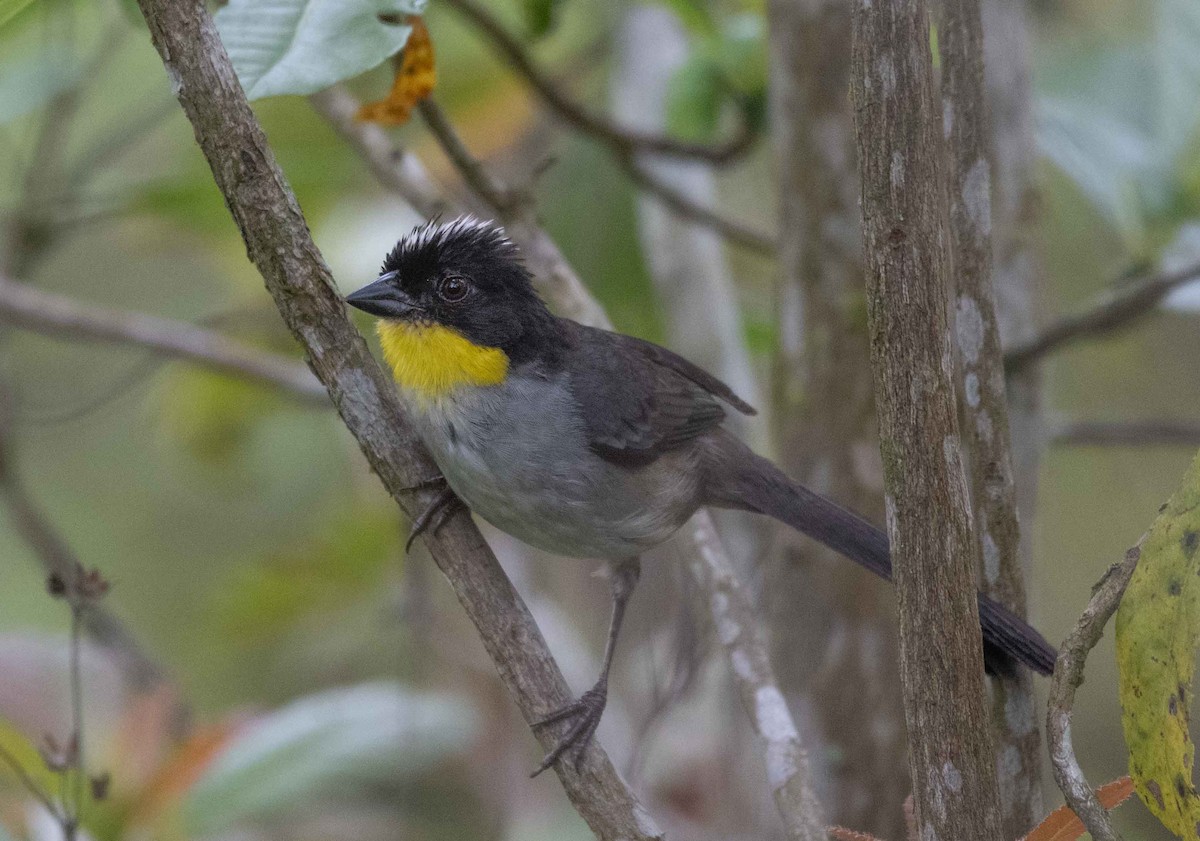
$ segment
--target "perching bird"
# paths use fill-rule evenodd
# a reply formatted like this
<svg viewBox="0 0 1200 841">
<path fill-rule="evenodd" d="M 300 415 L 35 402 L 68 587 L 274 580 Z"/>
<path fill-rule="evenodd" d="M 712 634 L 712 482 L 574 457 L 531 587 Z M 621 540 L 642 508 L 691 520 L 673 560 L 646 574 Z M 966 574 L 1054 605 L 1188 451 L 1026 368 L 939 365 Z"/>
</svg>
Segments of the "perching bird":
<svg viewBox="0 0 1200 841">
<path fill-rule="evenodd" d="M 517 248 L 497 225 L 469 218 L 418 227 L 386 256 L 379 279 L 346 297 L 346 303 L 376 316 L 381 346 L 413 423 L 447 482 L 437 499 L 414 523 L 413 534 L 438 525 L 459 501 L 506 533 L 553 554 L 606 560 L 612 567 L 612 617 L 599 681 L 577 701 L 537 722 L 541 726 L 570 719 L 571 726 L 537 771 L 550 767 L 567 749 L 582 751 L 594 734 L 606 702 L 608 675 L 625 608 L 640 574 L 639 554 L 665 541 L 701 506 L 765 513 L 815 539 L 884 578 L 892 578 L 887 534 L 792 480 L 722 427 L 727 405 L 747 415 L 755 411 L 716 378 L 681 357 L 652 343 L 553 316 L 535 292 Z M 980 594 L 978 602 L 986 664 L 991 671 L 1011 671 L 1014 660 L 1044 675 L 1053 671 L 1055 651 L 1033 627 L 996 602 Z"/>
</svg>

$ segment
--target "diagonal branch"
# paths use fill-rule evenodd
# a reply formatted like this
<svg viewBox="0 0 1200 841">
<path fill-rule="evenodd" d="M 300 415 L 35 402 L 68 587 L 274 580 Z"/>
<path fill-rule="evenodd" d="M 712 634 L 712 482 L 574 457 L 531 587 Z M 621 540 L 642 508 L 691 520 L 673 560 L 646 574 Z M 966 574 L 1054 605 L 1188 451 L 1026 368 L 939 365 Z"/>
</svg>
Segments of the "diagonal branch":
<svg viewBox="0 0 1200 841">
<path fill-rule="evenodd" d="M 1071 733 L 1071 721 L 1076 691 L 1084 679 L 1084 668 L 1088 654 L 1100 640 L 1105 626 L 1116 610 L 1140 558 L 1140 543 L 1127 552 L 1123 561 L 1110 567 L 1096 587 L 1086 609 L 1061 647 L 1049 688 L 1046 729 L 1055 780 L 1070 807 L 1080 818 L 1095 841 L 1121 841 L 1121 836 L 1113 827 L 1107 811 L 1084 776 L 1075 754 Z"/>
<path fill-rule="evenodd" d="M 777 248 L 776 237 L 758 231 L 697 202 L 641 165 L 639 157 L 648 154 L 695 158 L 714 164 L 727 163 L 747 150 L 755 137 L 744 124 L 738 136 L 723 146 L 707 146 L 638 131 L 630 127 L 620 127 L 601 116 L 586 110 L 559 89 L 557 85 L 535 65 L 523 46 L 487 9 L 471 0 L 447 0 L 448 4 L 457 9 L 484 33 L 550 108 L 568 124 L 607 146 L 621 169 L 642 190 L 652 193 L 667 207 L 682 218 L 711 228 L 733 243 L 761 253 L 774 254 Z"/>
<path fill-rule="evenodd" d="M 284 356 L 256 349 L 208 329 L 177 320 L 146 314 L 106 308 L 77 301 L 69 297 L 44 291 L 0 276 L 0 322 L 71 341 L 90 341 L 131 345 L 149 349 L 163 356 L 190 361 L 216 371 L 268 384 L 314 405 L 328 406 L 328 397 L 324 389 L 301 362 Z"/>
<path fill-rule="evenodd" d="M 409 515 L 432 500 L 433 491 L 413 492 L 409 489 L 436 470 L 404 416 L 393 387 L 348 319 L 327 267 L 310 236 L 297 203 L 244 96 L 203 0 L 138 0 L 153 41 L 248 249 L 287 325 L 305 348 L 311 365 L 375 472 L 393 497 Z M 527 722 L 535 721 L 567 702 L 570 692 L 528 610 L 469 517 L 460 513 L 424 541 L 480 633 L 480 637 Z M 597 745 L 578 769 L 561 762 L 555 769 L 574 806 L 600 839 L 649 841 L 662 835 L 614 769 L 606 754 Z M 551 748 L 555 733 L 542 732 L 543 747 Z"/>
<path fill-rule="evenodd" d="M 593 137 L 618 153 L 654 153 L 702 159 L 715 164 L 729 163 L 745 153 L 753 143 L 755 135 L 744 120 L 740 125 L 737 135 L 725 143 L 714 145 L 690 142 L 620 126 L 600 115 L 586 109 L 561 90 L 555 82 L 538 68 L 521 43 L 482 5 L 470 0 L 445 0 L 446 4 L 455 9 L 485 34 L 507 61 L 529 84 L 535 92 L 562 120 L 583 133 Z"/>
<path fill-rule="evenodd" d="M 623 170 L 634 184 L 654 196 L 665 206 L 681 218 L 710 228 L 730 242 L 767 255 L 775 254 L 778 247 L 777 237 L 756 230 L 741 222 L 728 218 L 690 198 L 677 190 L 640 163 L 633 154 L 623 153 L 616 158 Z"/>
<path fill-rule="evenodd" d="M 1173 290 L 1189 282 L 1200 279 L 1200 264 L 1194 264 L 1178 270 L 1156 273 L 1122 285 L 1101 295 L 1079 313 L 1061 319 L 1044 330 L 1036 337 L 1009 349 L 1005 355 L 1006 372 L 1010 375 L 1021 371 L 1042 357 L 1070 343 L 1097 338 L 1125 327 L 1138 318 L 1149 313 Z"/>
</svg>

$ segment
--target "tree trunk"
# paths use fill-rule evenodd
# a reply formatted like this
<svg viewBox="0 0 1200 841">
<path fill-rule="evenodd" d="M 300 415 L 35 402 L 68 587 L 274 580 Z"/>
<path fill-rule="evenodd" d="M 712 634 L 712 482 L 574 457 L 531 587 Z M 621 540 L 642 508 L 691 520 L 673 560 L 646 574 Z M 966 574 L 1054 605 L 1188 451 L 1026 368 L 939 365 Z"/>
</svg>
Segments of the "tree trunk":
<svg viewBox="0 0 1200 841">
<path fill-rule="evenodd" d="M 942 172 L 941 113 L 935 104 L 928 10 L 924 0 L 858 1 L 854 15 L 852 88 L 862 179 L 862 217 L 868 272 L 868 315 L 890 537 L 899 605 L 900 665 L 919 838 L 923 839 L 997 841 L 1003 837 L 983 680 L 982 656 L 974 583 L 978 557 L 960 443 L 947 310 L 950 238 Z"/>
<path fill-rule="evenodd" d="M 779 461 L 789 474 L 876 522 L 884 520 L 867 332 L 853 129 L 849 98 L 851 0 L 772 0 L 768 4 L 772 116 L 781 191 L 778 315 L 780 341 L 776 355 L 774 401 Z M 772 581 L 776 661 L 796 708 L 811 712 L 810 731 L 816 734 L 826 789 L 823 800 L 835 823 L 891 839 L 905 836 L 902 803 L 909 790 L 892 597 L 887 586 L 836 554 L 789 534 L 783 560 Z"/>
</svg>

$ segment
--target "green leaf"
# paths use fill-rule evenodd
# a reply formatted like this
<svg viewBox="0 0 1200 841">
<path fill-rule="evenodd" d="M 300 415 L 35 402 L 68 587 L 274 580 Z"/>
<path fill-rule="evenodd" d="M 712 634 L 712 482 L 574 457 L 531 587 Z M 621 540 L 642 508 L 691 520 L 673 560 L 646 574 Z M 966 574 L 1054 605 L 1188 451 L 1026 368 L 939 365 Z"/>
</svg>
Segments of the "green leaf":
<svg viewBox="0 0 1200 841">
<path fill-rule="evenodd" d="M 1085 104 L 1054 98 L 1043 98 L 1037 106 L 1037 138 L 1040 151 L 1070 178 L 1085 196 L 1107 217 L 1133 250 L 1137 250 L 1146 235 L 1142 201 L 1142 186 L 1156 164 L 1151 139 L 1142 131 Z"/>
<path fill-rule="evenodd" d="M 1130 755 L 1130 771 L 1140 798 L 1165 826 L 1182 839 L 1196 839 L 1200 818 L 1200 800 L 1193 782 L 1194 747 L 1188 729 L 1195 659 L 1200 633 L 1200 459 L 1196 457 L 1180 488 L 1162 509 L 1141 546 L 1141 557 L 1116 616 L 1116 644 L 1123 726 Z"/>
<path fill-rule="evenodd" d="M 307 95 L 367 71 L 403 49 L 412 28 L 396 21 L 423 11 L 427 0 L 233 0 L 216 13 L 216 24 L 248 99 L 287 94 Z"/>
<path fill-rule="evenodd" d="M 258 721 L 236 738 L 191 790 L 184 805 L 184 820 L 190 835 L 223 835 L 240 822 L 280 815 L 289 808 L 304 809 L 316 799 L 359 792 L 366 788 L 395 785 L 399 779 L 425 771 L 432 764 L 468 747 L 477 723 L 472 709 L 454 695 L 412 692 L 395 683 L 381 682 L 325 691 L 298 700 Z"/>
</svg>

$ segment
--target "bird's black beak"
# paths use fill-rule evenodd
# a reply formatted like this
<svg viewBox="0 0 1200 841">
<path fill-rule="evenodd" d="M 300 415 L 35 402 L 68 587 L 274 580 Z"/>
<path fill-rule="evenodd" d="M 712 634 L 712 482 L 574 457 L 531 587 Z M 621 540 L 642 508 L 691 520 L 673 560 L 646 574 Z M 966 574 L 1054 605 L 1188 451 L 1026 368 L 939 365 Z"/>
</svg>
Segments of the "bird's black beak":
<svg viewBox="0 0 1200 841">
<path fill-rule="evenodd" d="M 395 272 L 388 272 L 375 281 L 347 295 L 344 299 L 347 304 L 375 316 L 386 318 L 405 318 L 420 309 L 411 299 L 395 282 Z"/>
</svg>

